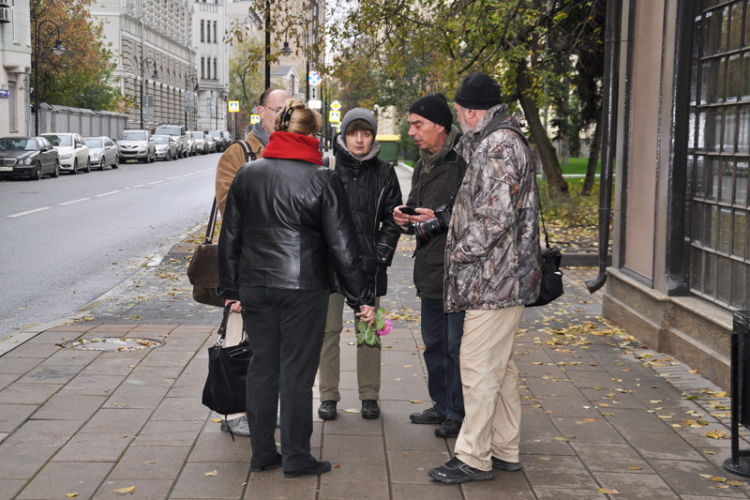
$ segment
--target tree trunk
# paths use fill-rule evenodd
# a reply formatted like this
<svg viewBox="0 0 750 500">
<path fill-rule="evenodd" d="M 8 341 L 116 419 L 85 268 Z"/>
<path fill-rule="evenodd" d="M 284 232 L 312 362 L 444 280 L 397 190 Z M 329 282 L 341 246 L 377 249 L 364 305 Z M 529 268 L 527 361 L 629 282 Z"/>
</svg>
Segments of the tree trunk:
<svg viewBox="0 0 750 500">
<path fill-rule="evenodd" d="M 516 84 L 520 102 L 523 109 L 535 144 L 540 156 L 544 172 L 548 182 L 550 197 L 568 196 L 570 187 L 563 177 L 562 172 L 555 149 L 546 132 L 540 118 L 539 109 L 533 99 L 529 97 L 531 93 L 531 86 L 526 61 L 516 62 Z"/>
<path fill-rule="evenodd" d="M 596 169 L 599 159 L 601 147 L 601 136 L 602 134 L 601 119 L 596 122 L 594 137 L 590 149 L 586 175 L 582 191 L 582 195 L 586 196 L 591 194 L 595 181 Z"/>
</svg>

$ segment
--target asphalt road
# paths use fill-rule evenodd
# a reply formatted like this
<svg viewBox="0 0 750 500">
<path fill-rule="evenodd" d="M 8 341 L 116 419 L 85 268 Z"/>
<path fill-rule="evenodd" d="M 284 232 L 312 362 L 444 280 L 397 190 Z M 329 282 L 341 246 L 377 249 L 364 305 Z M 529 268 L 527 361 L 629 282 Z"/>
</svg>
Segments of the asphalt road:
<svg viewBox="0 0 750 500">
<path fill-rule="evenodd" d="M 0 339 L 28 326 L 43 324 L 72 314 L 124 281 L 150 262 L 155 262 L 192 227 L 206 220 L 213 200 L 215 169 L 221 155 L 213 154 L 154 164 L 125 164 L 114 170 L 96 171 L 75 175 L 63 174 L 57 179 L 44 177 L 41 181 L 15 180 L 0 183 Z"/>
</svg>

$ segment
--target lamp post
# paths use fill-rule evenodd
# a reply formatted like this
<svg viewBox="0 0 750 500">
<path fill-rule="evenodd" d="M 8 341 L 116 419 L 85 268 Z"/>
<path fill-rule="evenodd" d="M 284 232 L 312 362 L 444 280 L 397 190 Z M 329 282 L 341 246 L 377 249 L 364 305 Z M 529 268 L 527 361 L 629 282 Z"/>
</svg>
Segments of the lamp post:
<svg viewBox="0 0 750 500">
<path fill-rule="evenodd" d="M 54 21 L 48 20 L 43 20 L 37 24 L 35 31 L 36 38 L 35 42 L 34 75 L 35 87 L 34 91 L 35 123 L 35 135 L 39 136 L 39 130 L 40 114 L 39 101 L 40 87 L 38 77 L 38 66 L 40 54 L 40 44 L 39 40 L 41 27 L 46 23 L 53 24 L 57 31 L 57 39 L 52 48 L 53 53 L 58 56 L 63 54 L 66 50 L 60 38 L 60 28 Z"/>
<path fill-rule="evenodd" d="M 156 61 L 149 57 L 145 57 L 147 58 L 142 58 L 141 65 L 141 80 L 140 97 L 140 128 L 143 129 L 144 127 L 144 107 L 145 79 L 145 71 L 147 64 L 150 68 L 151 63 L 153 63 L 154 71 L 151 77 L 154 80 L 161 78 L 156 69 Z"/>
<path fill-rule="evenodd" d="M 195 113 L 196 105 L 195 100 L 197 99 L 198 93 L 200 89 L 199 87 L 197 75 L 193 74 L 189 75 L 186 75 L 186 88 L 188 87 L 191 80 L 195 83 L 194 89 L 193 90 L 194 94 L 193 109 L 193 126 L 189 129 L 194 131 L 196 124 Z M 185 117 L 186 126 L 187 125 L 188 119 L 188 112 L 186 108 Z"/>
</svg>

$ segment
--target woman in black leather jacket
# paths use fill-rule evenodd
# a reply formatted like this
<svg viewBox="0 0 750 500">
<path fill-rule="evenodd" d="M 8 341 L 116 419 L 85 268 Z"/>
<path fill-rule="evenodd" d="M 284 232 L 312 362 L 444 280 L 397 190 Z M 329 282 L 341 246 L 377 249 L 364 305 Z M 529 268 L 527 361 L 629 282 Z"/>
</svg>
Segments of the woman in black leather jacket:
<svg viewBox="0 0 750 500">
<path fill-rule="evenodd" d="M 386 294 L 387 282 L 387 267 L 391 265 L 400 231 L 393 219 L 393 209 L 401 204 L 402 199 L 400 186 L 393 166 L 378 157 L 381 148 L 375 138 L 377 131 L 377 123 L 371 111 L 361 108 L 354 108 L 345 115 L 341 125 L 342 134 L 336 138 L 334 170 L 342 180 L 349 202 L 357 232 L 367 285 L 373 293 L 372 305 L 378 310 L 380 297 Z M 340 288 L 330 297 L 325 337 L 321 357 L 319 382 L 321 406 L 317 412 L 323 420 L 335 420 L 337 412 L 336 406 L 340 399 L 339 388 L 340 356 L 339 341 L 342 328 L 343 297 Z M 381 416 L 378 404 L 381 373 L 381 348 L 363 343 L 357 346 L 357 377 L 359 398 L 362 402 L 362 418 L 373 419 Z M 337 278 L 341 279 L 341 274 L 337 272 Z"/>
<path fill-rule="evenodd" d="M 227 299 L 240 299 L 244 325 L 254 325 L 248 334 L 253 353 L 247 376 L 247 403 L 252 445 L 251 470 L 258 472 L 281 464 L 286 477 L 328 472 L 332 467 L 328 461 L 318 462 L 310 453 L 310 438 L 312 431 L 312 391 L 323 339 L 330 285 L 328 262 L 332 262 L 349 305 L 358 310 L 362 320 L 373 322 L 373 291 L 366 285 L 355 228 L 341 179 L 323 165 L 318 140 L 313 137 L 320 125 L 320 116 L 296 99 L 289 99 L 276 119 L 276 132 L 272 133 L 263 158 L 244 165 L 230 187 L 219 242 L 220 295 Z M 277 453 L 274 434 L 279 394 L 281 403 L 281 454 Z"/>
</svg>

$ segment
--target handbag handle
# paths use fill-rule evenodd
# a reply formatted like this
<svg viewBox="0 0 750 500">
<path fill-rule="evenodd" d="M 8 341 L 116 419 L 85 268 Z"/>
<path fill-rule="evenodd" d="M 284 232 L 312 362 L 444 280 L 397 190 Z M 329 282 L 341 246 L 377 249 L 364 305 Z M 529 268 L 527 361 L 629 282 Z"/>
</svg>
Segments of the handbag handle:
<svg viewBox="0 0 750 500">
<path fill-rule="evenodd" d="M 208 244 L 212 244 L 215 228 L 218 211 L 218 206 L 216 198 L 214 198 L 205 237 L 205 242 Z"/>
</svg>

